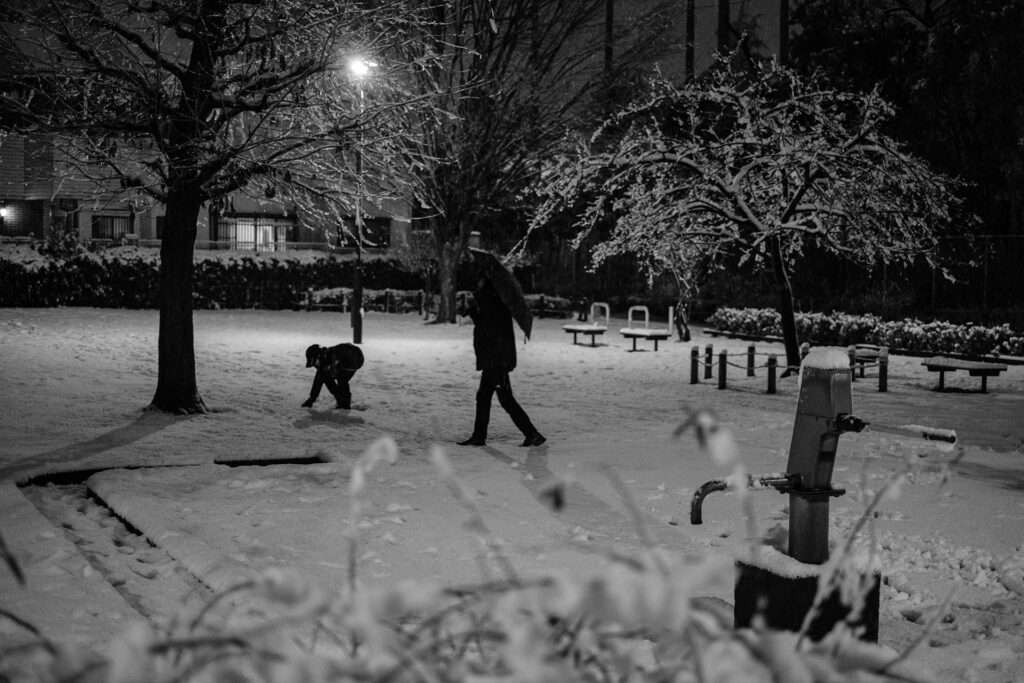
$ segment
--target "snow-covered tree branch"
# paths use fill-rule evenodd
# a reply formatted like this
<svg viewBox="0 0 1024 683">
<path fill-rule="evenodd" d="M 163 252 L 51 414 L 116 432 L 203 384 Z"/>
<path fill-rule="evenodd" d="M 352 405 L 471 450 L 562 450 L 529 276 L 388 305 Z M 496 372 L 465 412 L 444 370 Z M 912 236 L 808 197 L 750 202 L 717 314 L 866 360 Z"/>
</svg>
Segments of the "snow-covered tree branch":
<svg viewBox="0 0 1024 683">
<path fill-rule="evenodd" d="M 883 129 L 895 112 L 875 93 L 850 93 L 832 89 L 817 78 L 804 78 L 773 63 L 740 69 L 725 57 L 703 77 L 680 86 L 656 76 L 647 94 L 606 121 L 574 154 L 565 154 L 545 176 L 558 179 L 546 189 L 547 202 L 537 211 L 537 225 L 564 211 L 573 213 L 581 238 L 599 224 L 609 227 L 608 235 L 593 252 L 595 264 L 613 254 L 633 253 L 650 268 L 665 269 L 679 253 L 711 265 L 746 261 L 773 270 L 778 287 L 790 366 L 799 362 L 790 277 L 811 248 L 861 264 L 908 263 L 921 258 L 936 266 L 939 237 L 953 227 L 957 183 L 906 152 Z"/>
</svg>

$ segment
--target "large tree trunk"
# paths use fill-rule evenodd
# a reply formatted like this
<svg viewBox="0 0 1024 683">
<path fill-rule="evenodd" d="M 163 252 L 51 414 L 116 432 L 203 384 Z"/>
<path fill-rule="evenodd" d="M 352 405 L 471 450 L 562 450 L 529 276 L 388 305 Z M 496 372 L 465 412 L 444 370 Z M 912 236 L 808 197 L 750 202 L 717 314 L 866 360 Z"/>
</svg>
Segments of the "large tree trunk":
<svg viewBox="0 0 1024 683">
<path fill-rule="evenodd" d="M 457 276 L 459 264 L 460 249 L 458 244 L 444 243 L 439 250 L 438 274 L 439 278 L 440 299 L 436 322 L 456 322 L 456 312 Z"/>
<path fill-rule="evenodd" d="M 461 258 L 467 244 L 469 231 L 462 221 L 454 220 L 447 220 L 443 217 L 432 218 L 430 224 L 434 239 L 438 268 L 437 274 L 440 298 L 436 323 L 454 323 L 456 319 L 456 301 L 458 274 Z"/>
<path fill-rule="evenodd" d="M 193 289 L 193 257 L 197 220 L 201 204 L 196 188 L 182 187 L 169 191 L 165 227 L 161 245 L 160 282 L 160 308 L 158 350 L 158 379 L 156 392 L 152 400 L 151 408 L 179 414 L 205 413 L 207 409 L 198 391 L 196 377 L 192 299 Z"/>
<path fill-rule="evenodd" d="M 799 339 L 795 319 L 795 313 L 791 283 L 778 239 L 773 237 L 770 241 L 776 282 L 779 297 L 778 310 L 780 317 L 787 362 L 786 375 L 800 365 Z"/>
</svg>

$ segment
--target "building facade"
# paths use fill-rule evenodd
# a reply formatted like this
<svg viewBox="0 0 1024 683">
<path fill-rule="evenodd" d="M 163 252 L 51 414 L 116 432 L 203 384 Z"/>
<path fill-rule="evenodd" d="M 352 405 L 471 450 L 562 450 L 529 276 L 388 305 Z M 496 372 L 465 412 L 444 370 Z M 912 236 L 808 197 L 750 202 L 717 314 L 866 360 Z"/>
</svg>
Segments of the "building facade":
<svg viewBox="0 0 1024 683">
<path fill-rule="evenodd" d="M 7 134 L 0 138 L 0 239 L 7 241 L 43 240 L 54 232 L 74 233 L 82 243 L 159 245 L 164 229 L 164 207 L 141 192 L 83 177 L 61 158 L 59 147 L 49 138 Z M 355 217 L 342 218 L 346 228 L 317 226 L 293 206 L 268 199 L 255 199 L 238 191 L 221 203 L 207 205 L 198 217 L 196 247 L 202 249 L 227 249 L 258 252 L 281 252 L 298 249 L 355 251 Z M 364 250 L 382 252 L 409 242 L 410 209 L 406 203 L 388 199 L 377 205 L 367 200 L 362 203 Z"/>
</svg>

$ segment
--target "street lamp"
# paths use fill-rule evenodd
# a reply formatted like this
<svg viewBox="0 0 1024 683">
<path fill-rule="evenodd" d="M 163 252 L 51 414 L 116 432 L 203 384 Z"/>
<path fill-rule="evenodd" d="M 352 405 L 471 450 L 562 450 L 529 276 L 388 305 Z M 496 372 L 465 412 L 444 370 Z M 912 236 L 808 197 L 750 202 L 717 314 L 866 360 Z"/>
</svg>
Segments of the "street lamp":
<svg viewBox="0 0 1024 683">
<path fill-rule="evenodd" d="M 353 277 L 353 294 L 351 310 L 351 326 L 353 330 L 353 343 L 362 344 L 362 315 L 363 301 L 362 268 L 363 232 L 362 200 L 364 194 L 362 160 L 362 121 L 360 121 L 360 141 L 356 148 L 356 171 L 357 181 L 355 205 L 356 255 L 356 265 Z M 356 82 L 358 89 L 360 118 L 361 120 L 365 110 L 363 81 L 369 74 L 371 69 L 377 63 L 358 57 L 349 59 L 348 66 L 350 74 Z"/>
</svg>

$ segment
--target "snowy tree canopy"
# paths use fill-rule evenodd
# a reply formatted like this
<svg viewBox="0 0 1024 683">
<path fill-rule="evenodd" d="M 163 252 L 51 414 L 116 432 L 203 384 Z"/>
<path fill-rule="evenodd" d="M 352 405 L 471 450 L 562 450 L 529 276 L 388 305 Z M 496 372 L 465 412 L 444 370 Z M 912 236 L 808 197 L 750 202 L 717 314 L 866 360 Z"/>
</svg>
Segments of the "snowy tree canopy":
<svg viewBox="0 0 1024 683">
<path fill-rule="evenodd" d="M 534 223 L 538 226 L 567 211 L 574 216 L 578 244 L 593 233 L 597 240 L 592 255 L 595 267 L 612 254 L 633 254 L 653 274 L 669 269 L 682 283 L 691 280 L 698 257 L 702 266 L 748 263 L 771 270 L 778 292 L 789 367 L 800 365 L 790 276 L 810 249 L 867 266 L 882 263 L 910 263 L 919 257 L 940 268 L 937 252 L 940 237 L 954 222 L 956 182 L 904 151 L 883 129 L 895 112 L 876 92 L 856 93 L 837 91 L 817 77 L 805 78 L 775 63 L 739 67 L 727 57 L 701 77 L 680 86 L 655 76 L 646 94 L 604 122 L 588 140 L 579 142 L 575 154 L 563 156 L 546 174 L 549 183 Z"/>
<path fill-rule="evenodd" d="M 588 140 L 579 142 L 575 154 L 564 156 L 546 176 L 550 182 L 547 200 L 538 213 L 538 224 L 575 203 L 578 241 L 603 224 L 612 229 L 592 253 L 596 265 L 612 254 L 632 253 L 650 268 L 661 269 L 697 252 L 713 260 L 727 255 L 759 263 L 772 257 L 771 240 L 778 239 L 787 268 L 792 268 L 810 244 L 861 264 L 908 262 L 921 255 L 931 261 L 940 235 L 952 221 L 955 183 L 904 151 L 882 131 L 894 110 L 875 92 L 861 94 L 832 90 L 817 78 L 806 79 L 775 64 L 743 71 L 724 60 L 702 78 L 678 86 L 658 76 L 652 80 L 649 93 L 606 121 Z"/>
</svg>

